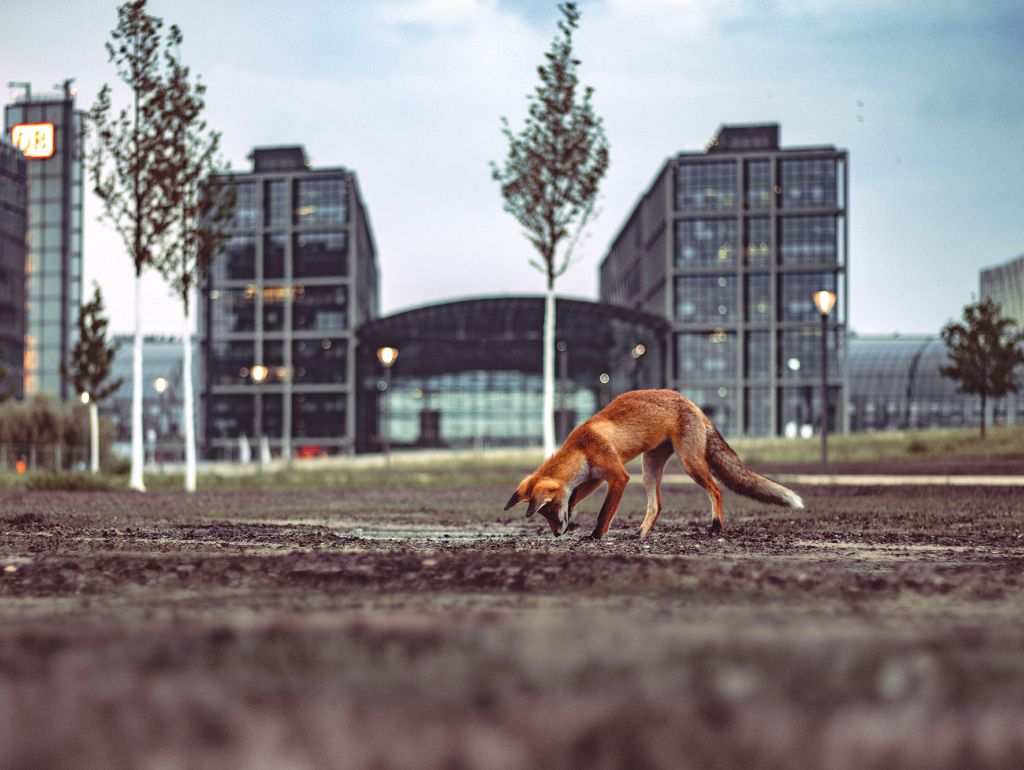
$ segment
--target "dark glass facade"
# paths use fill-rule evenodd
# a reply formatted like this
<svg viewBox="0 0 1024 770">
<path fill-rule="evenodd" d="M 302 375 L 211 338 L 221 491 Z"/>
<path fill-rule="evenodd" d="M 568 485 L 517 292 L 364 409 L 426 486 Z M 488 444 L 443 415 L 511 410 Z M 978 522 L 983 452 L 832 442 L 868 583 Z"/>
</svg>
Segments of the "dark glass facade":
<svg viewBox="0 0 1024 770">
<path fill-rule="evenodd" d="M 837 292 L 839 302 L 829 318 L 827 336 L 831 418 L 844 430 L 843 360 L 846 319 L 846 212 L 847 154 L 830 146 L 785 149 L 778 145 L 778 125 L 723 127 L 704 153 L 684 153 L 668 162 L 620 232 L 601 265 L 601 300 L 660 314 L 672 322 L 671 354 L 666 364 L 666 382 L 714 412 L 722 433 L 754 435 L 801 433 L 819 429 L 821 412 L 820 395 L 803 397 L 821 386 L 821 317 L 811 296 L 821 289 Z"/>
<path fill-rule="evenodd" d="M 342 168 L 310 169 L 301 147 L 259 148 L 253 151 L 254 172 L 230 177 L 236 189 L 236 212 L 223 250 L 215 259 L 204 291 L 201 314 L 202 345 L 203 441 L 207 457 L 235 457 L 243 440 L 251 443 L 261 436 L 267 439 L 272 454 L 285 456 L 308 451 L 334 453 L 355 449 L 354 328 L 377 315 L 378 301 L 376 252 L 367 214 L 360 198 L 355 174 Z"/>
<path fill-rule="evenodd" d="M 16 397 L 22 396 L 25 323 L 25 271 L 28 193 L 26 159 L 20 151 L 0 137 L 0 359 L 7 376 L 0 381 L 0 393 L 9 393 Z"/>
<path fill-rule="evenodd" d="M 360 450 L 378 450 L 385 431 L 392 447 L 480 447 L 539 446 L 541 442 L 542 352 L 539 332 L 543 325 L 544 301 L 539 297 L 503 297 L 458 301 L 416 309 L 370 322 L 360 327 L 357 370 L 360 391 L 359 430 Z M 559 298 L 556 302 L 556 433 L 563 435 L 620 393 L 640 387 L 661 387 L 664 353 L 661 343 L 668 325 L 661 319 L 619 307 Z M 382 346 L 396 347 L 400 353 L 390 373 L 389 389 L 375 351 Z M 643 345 L 644 354 L 636 356 L 637 345 Z"/>
<path fill-rule="evenodd" d="M 62 93 L 41 95 L 23 94 L 5 108 L 4 135 L 12 140 L 16 132 L 25 144 L 28 185 L 28 223 L 25 274 L 24 394 L 45 393 L 64 399 L 73 396 L 60 370 L 77 336 L 77 319 L 82 293 L 82 228 L 83 174 L 82 143 L 84 114 L 76 110 L 74 93 L 68 80 Z M 45 146 L 36 143 L 36 132 L 24 133 L 27 125 L 48 127 L 43 129 L 47 137 Z"/>
</svg>

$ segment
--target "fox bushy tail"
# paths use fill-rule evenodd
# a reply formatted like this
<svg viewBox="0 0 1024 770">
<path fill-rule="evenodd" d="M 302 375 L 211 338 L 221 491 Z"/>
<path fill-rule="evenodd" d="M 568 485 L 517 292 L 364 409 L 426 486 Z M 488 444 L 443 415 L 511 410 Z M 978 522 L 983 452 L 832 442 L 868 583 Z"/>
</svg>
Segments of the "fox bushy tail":
<svg viewBox="0 0 1024 770">
<path fill-rule="evenodd" d="M 745 465 L 717 430 L 713 426 L 708 429 L 706 447 L 706 458 L 715 477 L 730 490 L 759 501 L 800 509 L 804 508 L 802 498 L 790 489 L 772 480 L 753 471 Z"/>
</svg>

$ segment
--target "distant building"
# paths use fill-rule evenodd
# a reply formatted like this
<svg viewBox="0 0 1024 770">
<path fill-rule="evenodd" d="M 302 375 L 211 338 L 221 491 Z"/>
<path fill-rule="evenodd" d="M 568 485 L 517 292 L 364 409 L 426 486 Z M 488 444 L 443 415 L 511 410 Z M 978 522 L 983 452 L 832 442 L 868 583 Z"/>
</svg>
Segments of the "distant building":
<svg viewBox="0 0 1024 770">
<path fill-rule="evenodd" d="M 851 431 L 877 431 L 972 427 L 980 423 L 980 398 L 958 392 L 956 382 L 941 375 L 938 369 L 949 361 L 944 341 L 935 336 L 877 335 L 850 335 L 848 356 L 849 422 Z M 989 399 L 987 420 L 989 424 L 1024 424 L 1024 399 L 1018 394 L 1011 394 L 1003 399 Z"/>
<path fill-rule="evenodd" d="M 822 288 L 837 293 L 839 301 L 828 320 L 828 411 L 831 429 L 845 429 L 846 399 L 842 369 L 847 307 L 847 152 L 830 146 L 779 148 L 779 125 L 723 126 L 703 152 L 686 152 L 667 160 L 618 233 L 600 267 L 600 300 L 661 316 L 671 323 L 664 381 L 695 400 L 727 434 L 755 436 L 817 431 L 820 424 L 821 326 L 811 295 Z"/>
<path fill-rule="evenodd" d="M 0 392 L 11 388 L 15 398 L 23 395 L 23 371 L 25 324 L 25 269 L 28 195 L 26 160 L 22 152 L 0 138 L 0 360 L 6 370 L 6 381 L 0 381 Z"/>
<path fill-rule="evenodd" d="M 392 447 L 444 447 L 455 448 L 540 446 L 542 435 L 542 349 L 543 297 L 503 296 L 455 300 L 405 311 L 364 324 L 359 330 L 358 364 L 360 399 L 357 450 L 379 451 L 385 433 Z M 660 387 L 666 321 L 634 310 L 582 300 L 556 299 L 556 430 L 560 438 L 618 394 L 630 389 Z M 400 351 L 391 371 L 389 389 L 375 351 L 388 346 Z"/>
<path fill-rule="evenodd" d="M 984 298 L 988 297 L 1000 304 L 1003 315 L 1014 319 L 1018 325 L 1024 327 L 1024 254 L 1000 265 L 982 269 L 980 273 L 980 296 Z"/>
<path fill-rule="evenodd" d="M 202 420 L 200 429 L 206 457 L 230 456 L 238 450 L 239 438 L 268 437 L 272 452 L 289 456 L 296 450 L 333 453 L 354 451 L 356 430 L 355 329 L 378 314 L 378 269 L 374 239 L 355 173 L 340 167 L 311 169 L 302 146 L 255 148 L 252 154 L 253 171 L 229 176 L 237 194 L 235 214 L 223 252 L 215 258 L 200 306 Z"/>
<path fill-rule="evenodd" d="M 24 390 L 26 394 L 45 393 L 64 399 L 74 396 L 62 375 L 61 368 L 77 338 L 77 321 L 82 293 L 83 112 L 75 109 L 75 93 L 69 79 L 58 94 L 32 94 L 29 84 L 17 84 L 22 91 L 5 109 L 5 136 L 23 151 L 26 160 L 28 183 L 28 242 L 25 266 L 26 317 L 24 368 Z"/>
<path fill-rule="evenodd" d="M 181 339 L 173 336 L 145 336 L 143 340 L 143 368 L 142 381 L 143 427 L 147 457 L 164 460 L 181 460 L 184 450 L 183 427 L 183 348 Z M 125 457 L 130 457 L 133 348 L 131 335 L 115 335 L 112 341 L 119 346 L 111 363 L 110 381 L 122 378 L 122 384 L 114 393 L 100 404 L 100 414 L 110 419 L 114 432 L 115 451 Z M 193 372 L 196 372 L 195 352 L 199 349 L 194 345 Z"/>
</svg>

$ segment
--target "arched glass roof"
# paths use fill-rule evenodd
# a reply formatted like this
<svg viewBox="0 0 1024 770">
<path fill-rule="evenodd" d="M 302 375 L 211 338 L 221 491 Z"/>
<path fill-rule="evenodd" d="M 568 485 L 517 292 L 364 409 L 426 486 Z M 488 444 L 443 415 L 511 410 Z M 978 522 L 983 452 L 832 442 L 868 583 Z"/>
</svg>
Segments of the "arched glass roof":
<svg viewBox="0 0 1024 770">
<path fill-rule="evenodd" d="M 545 298 L 538 296 L 504 296 L 465 299 L 417 308 L 368 322 L 357 331 L 360 360 L 369 361 L 379 347 L 390 346 L 399 349 L 398 366 L 404 375 L 413 376 L 474 370 L 514 370 L 536 373 L 540 362 Z M 653 351 L 660 346 L 668 324 L 663 319 L 626 308 L 583 300 L 556 298 L 556 338 L 567 345 L 572 377 L 605 371 L 616 357 L 625 356 L 636 344 L 643 343 Z"/>
</svg>

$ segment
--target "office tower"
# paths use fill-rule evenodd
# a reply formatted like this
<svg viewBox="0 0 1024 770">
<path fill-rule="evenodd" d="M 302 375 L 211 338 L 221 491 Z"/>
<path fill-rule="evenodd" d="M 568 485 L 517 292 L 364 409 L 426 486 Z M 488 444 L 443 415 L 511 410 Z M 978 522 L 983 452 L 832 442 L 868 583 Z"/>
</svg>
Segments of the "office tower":
<svg viewBox="0 0 1024 770">
<path fill-rule="evenodd" d="M 999 303 L 1003 315 L 1014 319 L 1018 327 L 1024 328 L 1024 254 L 1003 264 L 982 269 L 980 273 L 980 297 L 990 298 Z"/>
<path fill-rule="evenodd" d="M 697 401 L 727 435 L 807 435 L 820 427 L 821 324 L 812 294 L 823 289 L 837 293 L 839 302 L 828 319 L 827 346 L 830 429 L 846 430 L 842 361 L 847 307 L 847 153 L 830 145 L 780 148 L 778 124 L 722 126 L 704 151 L 682 153 L 666 162 L 617 235 L 600 267 L 600 299 L 662 316 L 672 323 L 666 359 L 666 383 Z"/>
<path fill-rule="evenodd" d="M 200 307 L 202 359 L 202 434 L 206 456 L 228 457 L 238 452 L 240 436 L 250 441 L 266 437 L 274 454 L 353 452 L 356 422 L 355 329 L 378 313 L 378 278 L 375 242 L 354 172 L 339 167 L 311 169 L 302 146 L 256 148 L 251 155 L 253 171 L 228 177 L 236 192 L 236 208 L 223 251 L 214 261 Z"/>
<path fill-rule="evenodd" d="M 83 113 L 75 109 L 75 92 L 68 79 L 59 93 L 33 94 L 29 83 L 14 84 L 18 89 L 13 102 L 5 106 L 5 136 L 22 151 L 26 160 L 28 183 L 28 232 L 25 270 L 26 318 L 24 368 L 24 390 L 26 394 L 45 393 L 64 399 L 73 396 L 61 373 L 61 363 L 66 360 L 78 334 L 76 326 L 82 291 L 82 207 L 83 175 L 82 148 Z"/>
<path fill-rule="evenodd" d="M 27 177 L 26 160 L 21 151 L 0 138 L 0 362 L 7 376 L 0 383 L 0 394 L 10 393 L 14 397 L 22 396 L 25 323 L 25 270 L 27 215 Z"/>
</svg>

